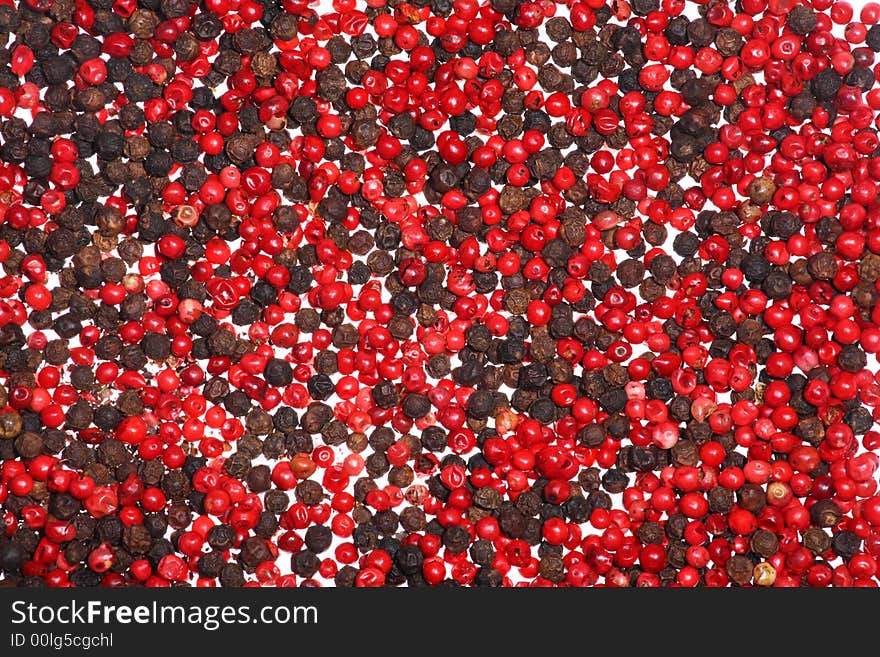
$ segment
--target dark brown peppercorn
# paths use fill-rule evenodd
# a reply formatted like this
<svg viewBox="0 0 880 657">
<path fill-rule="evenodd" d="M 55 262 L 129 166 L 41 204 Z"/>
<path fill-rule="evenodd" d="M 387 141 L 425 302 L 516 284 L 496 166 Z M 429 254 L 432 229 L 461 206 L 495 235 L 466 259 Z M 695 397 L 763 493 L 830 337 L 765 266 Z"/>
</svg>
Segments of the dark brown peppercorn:
<svg viewBox="0 0 880 657">
<path fill-rule="evenodd" d="M 733 491 L 721 487 L 717 487 L 710 490 L 707 495 L 709 503 L 710 511 L 714 513 L 726 514 L 730 512 L 733 508 L 735 500 Z"/>
<path fill-rule="evenodd" d="M 310 506 L 320 503 L 323 499 L 324 493 L 323 489 L 318 482 L 310 480 L 306 480 L 299 483 L 295 489 L 296 500 Z"/>
<path fill-rule="evenodd" d="M 751 550 L 760 557 L 767 559 L 777 552 L 779 545 L 777 537 L 773 532 L 762 530 L 757 530 L 752 536 L 750 543 Z"/>
<path fill-rule="evenodd" d="M 251 537 L 246 539 L 242 544 L 239 558 L 245 567 L 251 569 L 266 561 L 270 560 L 272 556 L 264 539 L 256 537 Z"/>
<path fill-rule="evenodd" d="M 726 563 L 726 571 L 732 582 L 738 586 L 745 586 L 751 583 L 753 574 L 754 566 L 751 560 L 744 556 L 740 555 L 735 555 Z"/>
<path fill-rule="evenodd" d="M 637 534 L 640 541 L 645 544 L 659 544 L 663 542 L 664 534 L 662 527 L 657 522 L 644 522 L 638 527 Z"/>
<path fill-rule="evenodd" d="M 820 252 L 808 258 L 807 267 L 810 274 L 815 280 L 830 280 L 836 275 L 838 268 L 833 254 L 826 252 Z"/>
<path fill-rule="evenodd" d="M 222 566 L 219 577 L 222 586 L 234 588 L 243 587 L 246 582 L 243 570 L 238 564 L 231 563 L 227 563 Z"/>
<path fill-rule="evenodd" d="M 565 565 L 561 556 L 557 554 L 547 554 L 540 559 L 539 566 L 539 575 L 551 582 L 556 583 L 562 582 L 565 577 Z"/>
<path fill-rule="evenodd" d="M 740 489 L 737 493 L 738 501 L 739 505 L 744 509 L 753 513 L 758 513 L 767 505 L 766 492 L 760 487 L 754 484 L 746 483 Z"/>
<path fill-rule="evenodd" d="M 817 22 L 817 17 L 815 11 L 808 7 L 801 5 L 797 5 L 786 15 L 786 23 L 793 32 L 800 35 L 805 35 L 810 33 L 816 28 Z"/>
<path fill-rule="evenodd" d="M 825 554 L 831 546 L 831 538 L 826 532 L 819 528 L 811 527 L 806 530 L 803 534 L 803 543 L 806 548 L 817 555 Z"/>
<path fill-rule="evenodd" d="M 843 515 L 839 506 L 832 500 L 824 499 L 826 500 L 820 500 L 810 507 L 810 516 L 814 524 L 820 527 L 832 527 L 836 525 Z"/>
</svg>

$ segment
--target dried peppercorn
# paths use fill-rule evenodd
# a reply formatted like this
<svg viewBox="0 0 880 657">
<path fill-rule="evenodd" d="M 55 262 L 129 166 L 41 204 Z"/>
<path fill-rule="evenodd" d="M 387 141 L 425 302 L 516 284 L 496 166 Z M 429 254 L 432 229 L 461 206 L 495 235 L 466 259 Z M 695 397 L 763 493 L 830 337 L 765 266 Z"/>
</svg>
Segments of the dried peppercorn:
<svg viewBox="0 0 880 657">
<path fill-rule="evenodd" d="M 824 45 L 846 8 L 793 7 L 780 22 L 753 21 L 746 6 L 719 20 L 717 10 L 649 1 L 591 8 L 587 23 L 577 7 L 546 18 L 508 1 L 488 3 L 511 22 L 506 28 L 475 20 L 466 39 L 371 9 L 364 13 L 376 34 L 344 35 L 336 18 L 320 39 L 288 9 L 269 8 L 230 29 L 213 9 L 169 0 L 135 7 L 127 21 L 99 10 L 92 33 L 76 35 L 67 52 L 51 46 L 60 8 L 41 19 L 0 8 L 1 25 L 39 56 L 31 71 L 15 60 L 0 82 L 9 91 L 24 78 L 40 91 L 33 106 L 27 89 L 11 96 L 31 120 L 14 117 L 0 92 L 1 166 L 21 167 L 5 188 L 13 204 L 0 231 L 0 257 L 13 285 L 10 321 L 1 308 L 2 421 L 5 511 L 19 518 L 28 500 L 82 523 L 82 536 L 64 552 L 72 565 L 88 560 L 92 535 L 126 543 L 115 519 L 121 499 L 50 493 L 16 472 L 45 453 L 60 454 L 84 487 L 117 485 L 145 509 L 144 530 L 115 551 L 112 572 L 128 582 L 165 577 L 161 559 L 192 548 L 184 527 L 236 514 L 240 541 L 204 532 L 213 551 L 188 561 L 198 583 L 238 586 L 262 579 L 266 542 L 295 555 L 290 568 L 309 585 L 332 578 L 336 585 L 541 584 L 759 585 L 827 582 L 822 564 L 793 573 L 771 564 L 775 533 L 751 528 L 751 517 L 790 495 L 805 504 L 785 515 L 811 554 L 870 555 L 840 524 L 875 523 L 872 412 L 877 396 L 865 388 L 876 350 L 873 224 L 865 220 L 877 187 L 868 161 L 877 145 L 868 129 L 839 138 L 838 117 L 868 126 L 875 104 L 870 55 L 878 37 L 872 10 L 845 34 L 853 59 Z M 584 552 L 608 551 L 620 565 L 600 576 L 596 563 L 570 566 L 559 525 L 562 517 L 608 531 Z M 656 515 L 619 528 L 607 491 L 642 500 Z M 687 552 L 704 530 L 727 541 L 727 529 L 749 536 L 729 561 L 708 538 Z M 365 560 L 337 571 L 318 562 L 329 529 L 341 539 L 339 561 Z M 796 53 L 805 84 L 777 76 L 776 62 Z M 459 13 L 460 8 L 437 1 L 420 8 L 420 22 Z M 241 508 L 232 479 L 263 500 L 262 512 Z M 40 532 L 19 529 L 12 541 L 31 556 Z M 77 568 L 63 584 L 103 584 L 100 574 Z M 133 577 L 133 554 L 149 554 L 154 571 Z M 617 544 L 617 532 L 640 545 L 638 565 Z M 437 549 L 476 565 L 447 572 Z M 493 567 L 495 540 L 512 566 Z M 857 486 L 855 507 L 833 497 Z M 801 183 L 824 191 L 802 204 Z M 131 34 L 134 45 L 117 48 L 116 32 Z M 290 524 L 306 530 L 307 542 L 284 532 Z M 314 74 L 311 84 L 290 83 L 304 70 Z M 119 92 L 126 96 L 106 117 L 102 114 Z M 664 555 L 652 547 L 669 536 Z"/>
</svg>

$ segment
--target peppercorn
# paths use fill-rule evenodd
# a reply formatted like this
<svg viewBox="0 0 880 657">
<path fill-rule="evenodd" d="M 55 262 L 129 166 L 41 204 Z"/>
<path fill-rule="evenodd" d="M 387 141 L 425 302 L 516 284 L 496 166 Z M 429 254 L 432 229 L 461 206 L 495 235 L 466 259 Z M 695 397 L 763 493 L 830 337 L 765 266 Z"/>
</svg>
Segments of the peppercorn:
<svg viewBox="0 0 880 657">
<path fill-rule="evenodd" d="M 813 278 L 817 280 L 828 280 L 834 277 L 838 270 L 837 265 L 832 254 L 825 252 L 821 252 L 809 257 L 807 263 L 807 267 L 808 271 Z"/>
<path fill-rule="evenodd" d="M 181 548 L 190 515 L 214 504 L 207 462 L 220 457 L 221 472 L 264 498 L 235 555 L 221 548 L 197 559 L 196 573 L 236 587 L 250 581 L 291 502 L 285 490 L 320 511 L 341 473 L 357 472 L 350 515 L 357 550 L 386 550 L 385 585 L 429 585 L 445 579 L 426 558 L 398 565 L 396 529 L 429 533 L 456 550 L 465 535 L 419 508 L 427 493 L 479 529 L 496 514 L 503 540 L 521 539 L 543 584 L 566 582 L 566 546 L 543 540 L 557 518 L 583 523 L 616 505 L 607 492 L 634 486 L 651 503 L 646 474 L 719 461 L 719 478 L 744 469 L 748 482 L 708 486 L 693 498 L 673 485 L 672 495 L 688 513 L 763 513 L 768 491 L 753 482 L 750 461 L 790 460 L 814 482 L 792 481 L 792 493 L 816 492 L 809 525 L 829 522 L 823 501 L 841 431 L 873 445 L 871 396 L 849 391 L 877 346 L 870 315 L 877 298 L 871 228 L 861 215 L 871 198 L 871 174 L 843 175 L 875 150 L 872 132 L 858 128 L 843 144 L 830 129 L 874 88 L 869 49 L 880 50 L 870 9 L 846 34 L 869 47 L 852 49 L 852 64 L 831 61 L 816 27 L 834 31 L 846 9 L 793 8 L 780 26 L 733 29 L 708 10 L 658 20 L 658 0 L 591 8 L 589 29 L 577 12 L 545 20 L 509 0 L 490 3 L 511 25 L 497 30 L 474 21 L 462 47 L 413 23 L 387 35 L 380 11 L 364 13 L 378 35 L 343 38 L 333 20 L 321 46 L 302 56 L 277 44 L 295 40 L 304 24 L 274 6 L 232 30 L 212 12 L 192 11 L 188 0 L 164 0 L 134 7 L 127 20 L 99 8 L 93 30 L 60 49 L 54 23 L 74 16 L 65 1 L 40 19 L 0 7 L 0 26 L 33 52 L 37 63 L 20 77 L 18 55 L 10 55 L 0 82 L 34 118 L 0 121 L 0 158 L 25 172 L 0 235 L 4 272 L 23 281 L 12 297 L 28 311 L 0 330 L 0 363 L 10 377 L 0 396 L 11 440 L 0 441 L 2 462 L 54 453 L 100 486 L 122 484 L 132 475 L 171 498 L 163 514 L 145 514 L 146 544 L 131 550 L 115 521 L 92 522 L 66 557 L 74 567 L 87 558 L 93 533 L 117 541 L 111 572 L 127 577 L 135 554 L 148 554 L 154 565 Z M 671 538 L 659 573 L 633 566 L 618 573 L 627 584 L 715 584 L 724 576 L 716 568 L 690 574 L 683 513 L 656 522 Z M 44 484 L 13 476 L 3 510 L 17 518 L 29 504 L 68 505 Z M 792 34 L 803 37 L 807 85 L 775 81 L 772 65 Z M 727 574 L 737 584 L 793 583 L 792 574 L 749 557 Z M 783 436 L 770 455 L 758 442 L 743 455 L 733 450 L 754 411 Z M 483 62 L 482 36 L 501 61 L 478 96 L 471 95 L 469 60 Z M 328 478 L 289 479 L 280 458 L 309 453 Z M 385 476 L 413 504 L 399 515 L 371 504 Z M 579 468 L 565 441 L 537 450 L 549 429 L 594 451 L 599 467 Z M 794 161 L 794 176 L 824 192 L 805 206 L 773 166 Z M 446 581 L 495 586 L 511 581 L 487 563 Z M 159 425 L 131 448 L 114 437 L 135 416 Z M 693 392 L 705 384 L 733 406 L 707 412 Z M 568 485 L 538 478 L 557 461 L 575 466 Z M 497 468 L 512 468 L 506 495 L 479 479 Z M 346 566 L 335 576 L 338 586 L 362 585 L 368 574 Z M 312 85 L 290 85 L 284 76 L 300 64 L 313 70 Z M 454 14 L 451 2 L 431 0 L 422 21 Z M 657 528 L 643 522 L 626 532 L 644 544 L 656 541 Z M 362 457 L 328 465 L 319 443 Z M 751 535 L 751 553 L 765 558 L 774 533 Z M 422 112 L 398 109 L 408 97 L 441 98 Z M 177 96 L 178 65 L 202 83 Z M 100 574 L 76 568 L 70 582 L 97 586 Z M 43 530 L 18 530 L 31 555 Z M 474 479 L 463 487 L 447 486 L 459 466 Z M 116 85 L 127 102 L 103 117 Z M 134 37 L 121 55 L 112 41 L 120 31 Z M 278 96 L 249 94 L 249 76 Z M 452 64 L 464 87 L 448 86 L 444 71 Z M 846 449 L 847 469 L 870 468 Z M 405 59 L 412 69 L 403 87 L 396 68 Z M 178 415 L 188 448 L 173 443 Z M 404 263 L 410 258 L 423 265 L 414 280 Z M 784 444 L 786 434 L 804 441 L 798 452 Z M 70 94 L 64 84 L 73 76 L 85 83 Z M 758 71 L 767 75 L 770 92 L 755 84 Z M 36 108 L 20 81 L 38 89 Z"/>
<path fill-rule="evenodd" d="M 791 30 L 797 34 L 802 35 L 807 35 L 815 29 L 817 24 L 817 17 L 815 12 L 809 7 L 798 5 L 789 12 L 786 17 L 786 23 Z"/>
<path fill-rule="evenodd" d="M 748 557 L 741 555 L 735 555 L 726 563 L 726 571 L 732 582 L 738 586 L 745 586 L 751 583 L 753 574 L 753 563 Z"/>
<path fill-rule="evenodd" d="M 810 515 L 813 522 L 819 527 L 833 527 L 838 523 L 842 515 L 841 509 L 836 503 L 831 500 L 820 500 L 810 508 Z"/>
<path fill-rule="evenodd" d="M 844 345 L 838 356 L 838 364 L 844 371 L 856 373 L 864 369 L 867 364 L 867 359 L 866 355 L 858 345 Z"/>
<path fill-rule="evenodd" d="M 859 551 L 862 540 L 854 533 L 845 529 L 834 535 L 831 541 L 831 548 L 835 553 L 846 561 L 852 559 Z"/>
<path fill-rule="evenodd" d="M 644 522 L 638 527 L 637 534 L 640 541 L 645 544 L 658 544 L 662 543 L 664 536 L 663 528 L 656 522 Z"/>
<path fill-rule="evenodd" d="M 803 543 L 806 548 L 817 555 L 825 554 L 831 546 L 831 537 L 820 528 L 811 527 L 806 530 L 803 535 Z"/>
</svg>

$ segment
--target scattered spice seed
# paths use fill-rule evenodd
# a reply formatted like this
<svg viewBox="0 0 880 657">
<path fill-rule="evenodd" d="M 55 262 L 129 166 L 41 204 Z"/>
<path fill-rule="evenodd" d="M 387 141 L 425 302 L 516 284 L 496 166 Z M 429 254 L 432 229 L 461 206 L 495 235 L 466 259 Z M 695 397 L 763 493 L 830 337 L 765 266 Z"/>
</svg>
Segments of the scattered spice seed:
<svg viewBox="0 0 880 657">
<path fill-rule="evenodd" d="M 734 7 L 665 0 L 558 5 L 507 0 L 400 3 L 335 1 L 331 10 L 302 4 L 143 2 L 124 7 L 86 1 L 77 5 L 26 2 L 0 11 L 0 30 L 10 35 L 0 72 L 0 503 L 7 531 L 0 537 L 0 581 L 17 586 L 573 586 L 860 586 L 877 584 L 880 528 L 877 355 L 880 351 L 878 201 L 876 52 L 880 52 L 880 4 L 867 2 L 856 17 L 847 2 L 741 3 Z"/>
</svg>

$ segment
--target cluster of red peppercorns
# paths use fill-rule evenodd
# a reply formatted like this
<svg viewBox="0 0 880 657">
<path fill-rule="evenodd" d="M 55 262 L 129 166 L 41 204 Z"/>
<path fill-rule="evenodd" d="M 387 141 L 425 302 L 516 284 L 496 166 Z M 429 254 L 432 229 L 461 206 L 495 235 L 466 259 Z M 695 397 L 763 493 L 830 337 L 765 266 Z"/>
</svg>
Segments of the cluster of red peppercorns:
<svg viewBox="0 0 880 657">
<path fill-rule="evenodd" d="M 877 586 L 880 551 L 880 430 L 880 186 L 880 6 L 829 0 L 570 0 L 336 0 L 317 9 L 300 0 L 7 0 L 0 8 L 0 454 L 0 581 L 19 586 L 783 586 Z"/>
</svg>

